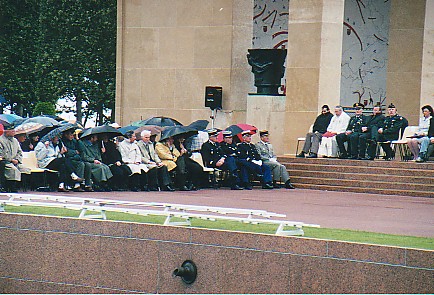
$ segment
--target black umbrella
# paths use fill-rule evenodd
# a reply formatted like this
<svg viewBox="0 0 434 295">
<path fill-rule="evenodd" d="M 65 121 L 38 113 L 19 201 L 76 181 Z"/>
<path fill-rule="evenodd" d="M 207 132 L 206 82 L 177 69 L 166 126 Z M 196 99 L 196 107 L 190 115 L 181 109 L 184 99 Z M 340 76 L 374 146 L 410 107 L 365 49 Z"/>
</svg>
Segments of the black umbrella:
<svg viewBox="0 0 434 295">
<path fill-rule="evenodd" d="M 84 131 L 82 135 L 81 134 L 81 138 L 84 138 L 93 135 L 106 134 L 110 137 L 120 136 L 123 135 L 119 130 L 115 128 L 108 125 L 105 125 L 101 126 L 90 128 Z"/>
<path fill-rule="evenodd" d="M 195 130 L 200 131 L 202 131 L 206 129 L 209 123 L 209 121 L 207 120 L 197 120 L 188 125 L 188 127 L 190 127 Z"/>
<path fill-rule="evenodd" d="M 173 126 L 184 126 L 180 122 L 172 118 L 166 117 L 161 117 L 152 117 L 142 121 L 136 122 L 130 125 L 135 125 L 138 127 L 144 126 L 147 125 L 154 125 L 162 127 Z"/>
<path fill-rule="evenodd" d="M 43 142 L 48 141 L 50 141 L 55 137 L 61 138 L 62 132 L 72 129 L 76 129 L 80 127 L 77 124 L 73 123 L 66 123 L 68 124 L 63 124 L 59 127 L 51 131 L 47 134 L 42 137 L 40 141 Z"/>
<path fill-rule="evenodd" d="M 174 137 L 181 136 L 181 135 L 185 138 L 189 137 L 198 133 L 198 131 L 191 128 L 192 127 L 184 126 L 171 126 L 173 127 L 168 127 L 163 130 L 161 136 L 160 140 L 162 140 L 166 139 L 170 137 Z"/>
</svg>

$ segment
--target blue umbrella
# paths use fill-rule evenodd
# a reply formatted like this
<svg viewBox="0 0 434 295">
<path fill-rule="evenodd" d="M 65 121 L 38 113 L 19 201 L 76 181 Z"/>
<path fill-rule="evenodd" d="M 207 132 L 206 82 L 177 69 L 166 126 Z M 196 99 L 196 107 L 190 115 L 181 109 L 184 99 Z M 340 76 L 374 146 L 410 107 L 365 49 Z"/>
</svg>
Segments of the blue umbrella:
<svg viewBox="0 0 434 295">
<path fill-rule="evenodd" d="M 0 114 L 0 122 L 2 125 L 9 126 L 15 124 L 13 123 L 22 120 L 23 118 L 17 115 L 13 114 Z"/>
<path fill-rule="evenodd" d="M 118 131 L 122 133 L 124 136 L 125 134 L 125 133 L 129 131 L 135 130 L 139 127 L 138 126 L 128 125 L 129 126 L 125 126 L 118 129 Z"/>
</svg>

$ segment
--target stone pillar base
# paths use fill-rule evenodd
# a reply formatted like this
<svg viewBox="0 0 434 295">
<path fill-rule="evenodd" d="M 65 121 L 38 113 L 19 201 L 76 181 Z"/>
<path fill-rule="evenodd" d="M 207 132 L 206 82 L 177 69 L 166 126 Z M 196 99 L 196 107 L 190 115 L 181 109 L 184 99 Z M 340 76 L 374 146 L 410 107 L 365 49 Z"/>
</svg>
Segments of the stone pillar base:
<svg viewBox="0 0 434 295">
<path fill-rule="evenodd" d="M 265 129 L 270 132 L 270 141 L 273 145 L 274 150 L 277 155 L 283 155 L 284 153 L 285 120 L 286 96 L 276 96 L 249 94 L 247 97 L 247 108 L 246 123 L 256 126 L 260 130 Z M 255 142 L 259 141 L 259 135 L 252 140 Z"/>
</svg>

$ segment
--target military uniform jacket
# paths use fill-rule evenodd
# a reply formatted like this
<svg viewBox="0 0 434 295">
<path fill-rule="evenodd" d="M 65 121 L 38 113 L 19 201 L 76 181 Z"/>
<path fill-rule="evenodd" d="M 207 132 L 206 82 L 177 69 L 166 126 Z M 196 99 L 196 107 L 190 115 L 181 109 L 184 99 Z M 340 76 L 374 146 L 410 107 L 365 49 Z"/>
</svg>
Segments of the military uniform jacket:
<svg viewBox="0 0 434 295">
<path fill-rule="evenodd" d="M 270 143 L 266 143 L 262 141 L 256 143 L 256 148 L 258 152 L 260 155 L 262 161 L 267 161 L 271 159 L 269 158 L 275 158 L 276 156 L 274 153 L 272 145 Z"/>
<path fill-rule="evenodd" d="M 399 132 L 404 122 L 404 118 L 397 114 L 394 116 L 390 116 L 386 117 L 382 123 L 377 127 L 382 128 L 383 128 L 383 135 L 386 140 L 395 140 L 399 138 Z"/>
<path fill-rule="evenodd" d="M 366 126 L 364 127 L 367 127 L 369 132 L 372 128 L 378 128 L 379 125 L 381 125 L 385 118 L 385 116 L 381 114 L 377 115 L 372 115 L 368 117 L 368 121 Z M 375 126 L 377 127 L 374 127 Z"/>
<path fill-rule="evenodd" d="M 248 161 L 257 160 L 261 160 L 261 158 L 254 144 L 250 143 L 242 142 L 237 145 L 238 153 L 238 157 L 239 159 L 243 159 Z"/>
<path fill-rule="evenodd" d="M 229 144 L 225 142 L 224 142 L 220 144 L 221 151 L 224 157 L 232 156 L 233 157 L 237 157 L 238 155 L 237 146 L 234 144 Z"/>
<path fill-rule="evenodd" d="M 363 115 L 359 115 L 361 116 L 352 116 L 348 124 L 347 131 L 357 132 L 361 133 L 362 131 L 362 127 L 367 125 L 368 117 Z"/>
<path fill-rule="evenodd" d="M 214 167 L 214 169 L 216 164 L 223 156 L 223 154 L 220 147 L 218 143 L 214 143 L 210 141 L 206 141 L 202 146 L 201 149 L 201 153 L 203 160 L 204 164 L 208 167 Z"/>
</svg>

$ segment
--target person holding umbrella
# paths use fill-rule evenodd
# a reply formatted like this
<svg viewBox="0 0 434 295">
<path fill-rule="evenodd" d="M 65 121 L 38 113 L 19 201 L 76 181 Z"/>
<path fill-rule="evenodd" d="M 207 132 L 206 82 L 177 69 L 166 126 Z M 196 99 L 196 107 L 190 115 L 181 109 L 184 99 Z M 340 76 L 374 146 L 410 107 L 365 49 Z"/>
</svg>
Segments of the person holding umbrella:
<svg viewBox="0 0 434 295">
<path fill-rule="evenodd" d="M 91 181 L 91 168 L 89 165 L 85 165 L 81 157 L 81 153 L 83 152 L 83 146 L 82 142 L 75 139 L 74 134 L 74 129 L 75 129 L 72 125 L 71 128 L 63 131 L 61 140 L 66 150 L 64 154 L 68 162 L 72 165 L 74 173 L 70 174 L 73 181 L 75 180 L 74 191 L 81 192 L 86 191 L 93 192 Z M 80 185 L 79 180 L 81 180 L 84 179 L 84 191 Z"/>
<path fill-rule="evenodd" d="M 175 177 L 178 188 L 182 191 L 189 191 L 189 189 L 186 185 L 187 176 L 187 172 L 184 158 L 180 156 L 182 156 L 185 151 L 180 151 L 175 147 L 174 143 L 174 139 L 172 136 L 164 137 L 162 135 L 162 140 L 156 144 L 155 149 L 159 157 L 162 161 L 164 165 L 166 165 L 169 172 L 175 172 Z"/>
<path fill-rule="evenodd" d="M 110 169 L 113 175 L 111 183 L 111 188 L 115 191 L 122 190 L 126 190 L 123 188 L 125 185 L 125 181 L 132 173 L 130 168 L 122 161 L 122 157 L 118 149 L 116 144 L 113 140 L 109 140 L 109 135 L 106 133 L 99 135 L 101 154 L 102 158 L 102 162 L 107 165 Z"/>
<path fill-rule="evenodd" d="M 162 190 L 169 191 L 173 191 L 175 190 L 171 187 L 172 183 L 171 178 L 166 166 L 163 163 L 158 156 L 150 139 L 151 135 L 151 131 L 147 130 L 142 130 L 140 135 L 141 135 L 142 140 L 137 143 L 141 152 L 142 157 L 142 161 L 149 169 L 148 175 L 149 187 L 150 191 L 158 191 L 160 185 Z"/>
<path fill-rule="evenodd" d="M 9 192 L 17 192 L 17 182 L 21 181 L 21 173 L 30 174 L 30 169 L 26 167 L 22 164 L 22 151 L 17 139 L 14 138 L 15 134 L 14 125 L 8 125 L 10 126 L 5 126 L 5 130 L 4 134 L 0 136 L 0 158 L 4 161 L 5 169 L 4 176 L 2 175 L 3 180 Z"/>
<path fill-rule="evenodd" d="M 97 185 L 101 190 L 106 191 L 111 191 L 107 183 L 107 182 L 113 175 L 109 167 L 105 164 L 102 161 L 101 151 L 98 145 L 98 135 L 94 134 L 86 135 L 84 133 L 80 140 L 82 141 L 83 145 L 83 151 L 81 154 L 82 159 L 85 165 L 90 167 L 92 177 L 95 181 Z"/>
<path fill-rule="evenodd" d="M 68 176 L 73 173 L 73 169 L 72 165 L 67 165 L 64 155 L 66 152 L 66 148 L 60 144 L 58 136 L 54 136 L 50 138 L 45 135 L 44 141 L 40 141 L 35 147 L 35 151 L 37 162 L 39 168 L 44 168 L 57 171 L 59 172 L 59 179 L 58 192 L 68 192 L 67 186 L 68 180 Z M 81 181 L 83 179 L 77 179 Z"/>
<path fill-rule="evenodd" d="M 145 186 L 147 183 L 147 173 L 149 169 L 146 165 L 142 163 L 142 158 L 140 150 L 136 142 L 136 137 L 134 131 L 130 130 L 125 133 L 125 139 L 119 145 L 119 151 L 122 157 L 122 161 L 131 169 L 132 173 L 130 177 L 130 183 L 133 191 L 138 191 L 141 189 L 145 190 Z"/>
</svg>

